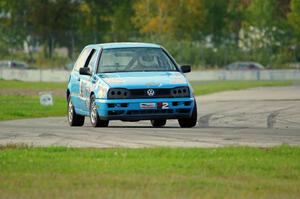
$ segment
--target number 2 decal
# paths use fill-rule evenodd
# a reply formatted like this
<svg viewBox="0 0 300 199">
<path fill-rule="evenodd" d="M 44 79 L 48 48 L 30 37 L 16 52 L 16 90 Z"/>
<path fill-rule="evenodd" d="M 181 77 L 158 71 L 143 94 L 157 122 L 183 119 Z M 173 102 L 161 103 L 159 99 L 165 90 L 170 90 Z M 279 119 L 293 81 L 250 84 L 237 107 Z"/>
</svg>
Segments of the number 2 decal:
<svg viewBox="0 0 300 199">
<path fill-rule="evenodd" d="M 168 103 L 167 102 L 163 102 L 162 105 L 162 109 L 168 109 L 169 107 Z"/>
</svg>

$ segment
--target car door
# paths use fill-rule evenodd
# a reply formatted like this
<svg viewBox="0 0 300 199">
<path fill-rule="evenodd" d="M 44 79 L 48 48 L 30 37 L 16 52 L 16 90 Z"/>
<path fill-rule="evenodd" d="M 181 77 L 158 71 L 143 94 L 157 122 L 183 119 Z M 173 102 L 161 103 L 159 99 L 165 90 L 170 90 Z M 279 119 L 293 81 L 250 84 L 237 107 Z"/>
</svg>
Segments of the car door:
<svg viewBox="0 0 300 199">
<path fill-rule="evenodd" d="M 70 85 L 71 99 L 74 105 L 75 109 L 76 112 L 80 112 L 82 115 L 82 102 L 80 98 L 80 90 L 81 92 L 80 85 L 80 78 L 79 69 L 84 66 L 89 55 L 91 51 L 91 49 L 89 48 L 85 48 L 81 53 L 78 58 L 71 73 L 70 80 Z"/>
<path fill-rule="evenodd" d="M 80 75 L 80 90 L 81 88 L 80 95 L 82 97 L 80 97 L 82 108 L 82 110 L 88 114 L 89 112 L 90 98 L 90 94 L 93 89 L 93 80 L 95 73 L 95 65 L 97 60 L 98 54 L 97 50 L 96 49 L 92 49 L 88 57 L 84 67 L 88 67 L 89 68 L 92 75 L 91 76 L 87 75 Z"/>
</svg>

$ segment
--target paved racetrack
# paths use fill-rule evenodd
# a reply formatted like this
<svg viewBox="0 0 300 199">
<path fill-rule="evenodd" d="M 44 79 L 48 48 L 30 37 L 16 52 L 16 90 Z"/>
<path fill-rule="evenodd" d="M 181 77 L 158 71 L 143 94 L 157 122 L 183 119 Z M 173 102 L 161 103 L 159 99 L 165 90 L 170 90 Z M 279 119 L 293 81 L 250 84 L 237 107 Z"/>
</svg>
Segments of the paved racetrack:
<svg viewBox="0 0 300 199">
<path fill-rule="evenodd" d="M 80 147 L 146 147 L 161 146 L 184 147 L 213 147 L 230 145 L 271 146 L 282 144 L 300 145 L 300 87 L 278 87 L 274 88 L 259 88 L 240 91 L 233 91 L 225 92 L 204 96 L 198 97 L 198 112 L 199 120 L 196 128 L 186 129 L 179 128 L 176 120 L 167 121 L 167 126 L 163 128 L 152 128 L 149 121 L 135 122 L 125 122 L 113 121 L 108 128 L 92 128 L 87 117 L 85 127 L 69 127 L 65 117 L 58 117 L 34 119 L 29 119 L 0 122 L 0 144 L 17 143 L 23 143 L 31 145 L 44 146 L 54 145 Z"/>
</svg>

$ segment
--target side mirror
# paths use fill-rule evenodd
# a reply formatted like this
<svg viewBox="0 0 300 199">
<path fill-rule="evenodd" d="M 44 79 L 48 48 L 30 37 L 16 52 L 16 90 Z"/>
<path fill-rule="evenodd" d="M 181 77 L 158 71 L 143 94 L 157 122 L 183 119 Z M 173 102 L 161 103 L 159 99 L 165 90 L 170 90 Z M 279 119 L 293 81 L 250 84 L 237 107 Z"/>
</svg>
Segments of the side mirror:
<svg viewBox="0 0 300 199">
<path fill-rule="evenodd" d="M 182 73 L 187 73 L 191 72 L 191 66 L 189 65 L 184 65 L 180 67 Z"/>
<path fill-rule="evenodd" d="M 86 67 L 81 68 L 79 70 L 79 74 L 82 75 L 86 75 L 91 76 L 92 75 L 90 71 L 90 68 Z"/>
</svg>

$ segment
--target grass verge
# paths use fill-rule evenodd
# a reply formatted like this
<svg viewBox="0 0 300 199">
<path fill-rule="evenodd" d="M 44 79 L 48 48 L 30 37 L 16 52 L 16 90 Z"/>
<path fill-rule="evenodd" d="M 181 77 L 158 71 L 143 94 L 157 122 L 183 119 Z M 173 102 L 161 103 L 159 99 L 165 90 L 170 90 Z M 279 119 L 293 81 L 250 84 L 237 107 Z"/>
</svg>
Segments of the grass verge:
<svg viewBox="0 0 300 199">
<path fill-rule="evenodd" d="M 260 87 L 265 87 L 284 86 L 299 85 L 300 81 L 289 80 L 284 81 L 207 81 L 191 82 L 195 93 L 195 95 L 201 95 L 230 90 L 240 90 L 249 88 Z M 58 89 L 65 90 L 67 86 L 66 83 L 62 83 L 40 82 L 25 82 L 13 80 L 14 81 L 0 80 L 0 89 L 21 89 L 44 90 L 49 90 Z"/>
<path fill-rule="evenodd" d="M 54 97 L 54 105 L 52 106 L 44 106 L 40 105 L 39 97 L 37 96 L 0 96 L 0 120 L 6 120 L 26 118 L 44 117 L 57 116 L 61 116 L 66 115 L 67 109 L 67 104 L 65 98 L 61 97 Z"/>
<path fill-rule="evenodd" d="M 66 88 L 66 83 L 33 82 L 10 81 L 0 80 L 0 104 L 3 106 L 0 106 L 0 120 L 5 120 L 25 118 L 45 117 L 52 116 L 62 116 L 66 114 L 66 103 L 64 95 L 64 91 Z M 296 81 L 210 81 L 206 82 L 192 82 L 192 87 L 193 85 L 195 95 L 201 95 L 230 90 L 238 90 L 256 87 L 285 86 L 294 85 Z M 39 97 L 35 95 L 37 95 L 38 91 L 56 91 L 53 93 L 58 95 L 54 97 L 55 102 L 54 106 L 44 107 L 39 104 Z"/>
<path fill-rule="evenodd" d="M 202 95 L 231 90 L 239 90 L 252 88 L 259 87 L 267 87 L 286 86 L 297 85 L 300 83 L 297 81 L 291 80 L 288 80 L 284 81 L 212 81 L 196 82 L 192 82 L 192 84 L 194 91 L 195 95 Z"/>
<path fill-rule="evenodd" d="M 3 147 L 0 151 L 0 198 L 100 198 L 221 198 L 299 198 L 300 192 L 300 151 L 299 147 L 282 146 L 273 148 L 264 149 L 243 147 L 237 147 L 210 149 L 159 148 L 141 149 L 78 149 L 61 147 L 33 148 Z"/>
<path fill-rule="evenodd" d="M 14 80 L 0 80 L 0 89 L 23 89 L 44 90 L 61 89 L 65 90 L 67 86 L 67 83 L 63 83 L 45 82 L 26 82 Z"/>
</svg>

